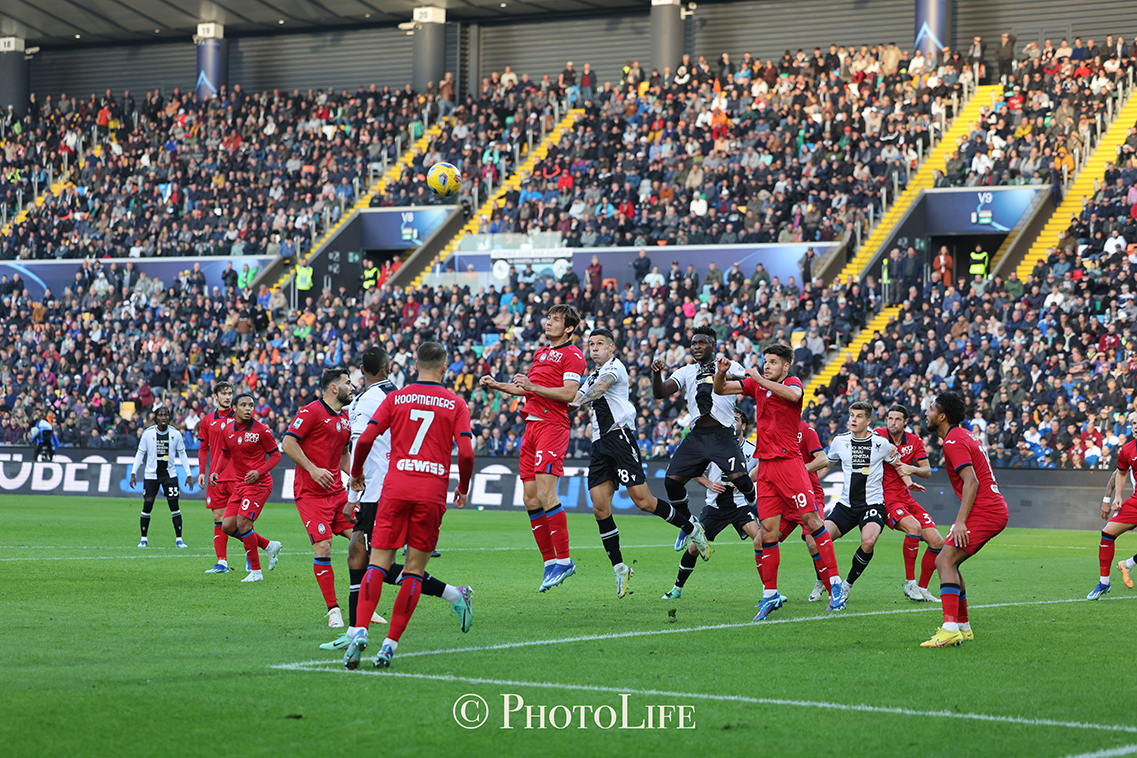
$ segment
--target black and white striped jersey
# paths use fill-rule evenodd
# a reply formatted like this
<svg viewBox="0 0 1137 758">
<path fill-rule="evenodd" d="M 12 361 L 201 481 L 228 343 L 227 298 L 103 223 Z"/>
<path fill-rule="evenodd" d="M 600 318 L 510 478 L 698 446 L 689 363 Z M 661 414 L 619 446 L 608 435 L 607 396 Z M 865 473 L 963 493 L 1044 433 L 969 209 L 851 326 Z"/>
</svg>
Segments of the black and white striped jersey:
<svg viewBox="0 0 1137 758">
<path fill-rule="evenodd" d="M 598 367 L 585 378 L 581 391 L 586 392 L 604 377 L 611 377 L 615 381 L 602 395 L 591 403 L 589 407 L 591 418 L 593 442 L 599 440 L 602 435 L 621 427 L 634 428 L 636 411 L 630 400 L 630 386 L 628 373 L 625 367 L 618 358 L 614 357 Z"/>
<path fill-rule="evenodd" d="M 362 494 L 349 489 L 349 497 L 353 502 L 357 501 L 367 503 L 378 502 L 388 468 L 391 450 L 390 430 L 377 438 L 364 464 L 365 490 Z M 369 385 L 356 395 L 349 409 L 349 416 L 352 434 L 351 440 L 353 458 L 356 444 L 370 420 L 388 395 L 398 388 L 387 379 Z"/>
<path fill-rule="evenodd" d="M 893 446 L 886 438 L 871 434 L 863 438 L 855 438 L 850 431 L 832 438 L 827 454 L 829 461 L 840 464 L 844 473 L 844 484 L 838 501 L 852 509 L 884 504 L 883 484 L 884 466 L 890 464 L 896 457 Z"/>
<path fill-rule="evenodd" d="M 697 421 L 706 415 L 710 415 L 723 426 L 730 429 L 734 429 L 734 411 L 738 396 L 726 395 L 716 395 L 713 391 L 713 381 L 717 368 L 714 362 L 707 364 L 692 363 L 678 369 L 668 378 L 675 380 L 680 389 L 684 393 L 690 418 L 689 427 L 694 428 Z M 746 371 L 739 363 L 732 361 L 728 376 L 742 376 Z"/>
</svg>

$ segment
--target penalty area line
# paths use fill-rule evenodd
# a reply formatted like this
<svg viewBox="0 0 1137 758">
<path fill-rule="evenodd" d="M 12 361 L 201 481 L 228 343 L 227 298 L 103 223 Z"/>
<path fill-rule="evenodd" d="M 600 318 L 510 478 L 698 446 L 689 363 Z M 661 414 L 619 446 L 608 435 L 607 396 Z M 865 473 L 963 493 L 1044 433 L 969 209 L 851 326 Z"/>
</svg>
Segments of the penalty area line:
<svg viewBox="0 0 1137 758">
<path fill-rule="evenodd" d="M 591 692 L 617 695 L 624 694 L 672 698 L 680 701 L 694 699 L 698 700 L 788 707 L 885 714 L 929 718 L 940 718 L 1031 726 L 1103 731 L 1137 733 L 1137 726 L 1103 724 L 1010 716 L 946 711 L 931 711 L 893 707 L 773 698 L 762 698 L 739 695 L 724 695 L 635 688 L 619 688 L 593 685 L 522 681 L 447 675 L 437 675 L 390 671 L 352 671 L 313 666 L 303 663 L 270 665 L 275 670 L 366 675 L 470 684 Z M 1129 752 L 1100 752 L 1074 758 L 1084 758 L 1129 755 Z"/>
</svg>

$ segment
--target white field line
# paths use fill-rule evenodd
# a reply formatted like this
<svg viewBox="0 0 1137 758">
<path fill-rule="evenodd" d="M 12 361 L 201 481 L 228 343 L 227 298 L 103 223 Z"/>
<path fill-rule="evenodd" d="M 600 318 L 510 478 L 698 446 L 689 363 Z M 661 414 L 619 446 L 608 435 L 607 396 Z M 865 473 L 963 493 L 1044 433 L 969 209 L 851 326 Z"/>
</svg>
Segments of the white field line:
<svg viewBox="0 0 1137 758">
<path fill-rule="evenodd" d="M 990 722 L 1032 726 L 1137 733 L 1137 726 L 1086 723 L 1082 722 L 945 711 L 923 711 L 914 709 L 814 701 L 669 691 L 648 689 L 626 688 L 544 682 L 531 682 L 446 675 L 435 675 L 400 672 L 359 671 L 350 673 L 344 669 L 315 668 L 306 663 L 278 664 L 269 668 L 280 670 L 367 675 L 485 685 L 594 692 L 609 694 L 631 694 L 670 698 L 681 702 L 693 699 L 700 700 L 845 711 Z M 1128 755 L 1129 753 L 1096 753 L 1091 755 Z"/>
<path fill-rule="evenodd" d="M 1129 745 L 1087 753 L 1067 756 L 1065 758 L 1113 758 L 1119 756 L 1125 756 L 1137 754 L 1137 745 Z"/>
<path fill-rule="evenodd" d="M 933 604 L 924 604 L 919 607 L 900 609 L 854 613 L 837 612 L 801 617 L 768 619 L 762 622 L 740 622 L 654 630 L 642 630 L 539 640 L 530 640 L 482 646 L 429 650 L 399 654 L 400 659 L 425 656 L 469 653 L 539 646 L 688 633 L 748 627 L 759 628 L 764 626 L 904 614 L 940 611 L 940 606 Z M 1082 598 L 1072 599 L 969 605 L 969 610 L 1091 602 Z M 295 665 L 302 666 L 326 666 L 337 662 L 324 659 L 303 662 Z M 1110 598 L 1101 598 L 1098 602 L 1137 599 L 1137 594 Z"/>
</svg>

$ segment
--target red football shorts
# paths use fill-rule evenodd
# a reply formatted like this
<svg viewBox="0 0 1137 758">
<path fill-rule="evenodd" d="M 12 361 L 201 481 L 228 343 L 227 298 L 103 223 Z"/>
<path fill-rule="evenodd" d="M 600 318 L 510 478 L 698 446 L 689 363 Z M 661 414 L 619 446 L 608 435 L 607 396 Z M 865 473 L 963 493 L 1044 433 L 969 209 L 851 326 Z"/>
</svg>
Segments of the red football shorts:
<svg viewBox="0 0 1137 758">
<path fill-rule="evenodd" d="M 906 501 L 900 501 L 887 505 L 887 517 L 888 525 L 894 530 L 899 530 L 898 523 L 906 516 L 913 516 L 919 524 L 921 530 L 928 528 L 936 528 L 936 524 L 930 515 L 919 505 L 910 498 Z"/>
<path fill-rule="evenodd" d="M 519 454 L 519 463 L 520 477 L 522 481 L 534 481 L 536 474 L 548 474 L 560 477 L 564 472 L 563 461 L 568 447 L 570 428 L 566 426 L 543 422 L 527 422 Z"/>
<path fill-rule="evenodd" d="M 335 535 L 353 529 L 353 524 L 343 515 L 343 509 L 347 502 L 346 490 L 323 495 L 302 495 L 296 497 L 296 506 L 302 522 L 312 543 L 329 540 Z"/>
<path fill-rule="evenodd" d="M 1110 523 L 1137 524 L 1137 493 L 1123 502 L 1121 508 L 1109 519 Z"/>
<path fill-rule="evenodd" d="M 207 483 L 206 492 L 207 496 L 206 501 L 207 508 L 213 509 L 226 508 L 232 493 L 232 488 L 235 482 L 225 481 L 220 481 L 216 484 L 209 483 L 207 478 Z"/>
<path fill-rule="evenodd" d="M 756 483 L 757 509 L 760 520 L 782 515 L 794 514 L 800 522 L 802 513 L 817 510 L 814 500 L 815 495 L 803 462 L 800 457 L 760 460 Z"/>
<path fill-rule="evenodd" d="M 442 518 L 446 510 L 445 503 L 425 503 L 418 499 L 392 495 L 384 491 L 378 505 L 371 543 L 371 548 L 396 550 L 406 545 L 414 549 L 429 553 L 433 551 L 438 540 Z"/>
<path fill-rule="evenodd" d="M 252 484 L 241 482 L 231 482 L 231 495 L 224 513 L 224 517 L 242 516 L 252 521 L 256 520 L 272 493 L 272 479 L 266 477 L 266 479 Z"/>
<path fill-rule="evenodd" d="M 969 542 L 967 546 L 958 548 L 971 555 L 975 555 L 988 541 L 996 536 L 1005 529 L 1008 521 L 1008 516 L 1007 512 L 999 513 L 973 513 L 968 516 L 967 527 L 969 534 Z M 949 533 L 945 540 L 945 544 L 955 546 L 953 535 Z"/>
</svg>

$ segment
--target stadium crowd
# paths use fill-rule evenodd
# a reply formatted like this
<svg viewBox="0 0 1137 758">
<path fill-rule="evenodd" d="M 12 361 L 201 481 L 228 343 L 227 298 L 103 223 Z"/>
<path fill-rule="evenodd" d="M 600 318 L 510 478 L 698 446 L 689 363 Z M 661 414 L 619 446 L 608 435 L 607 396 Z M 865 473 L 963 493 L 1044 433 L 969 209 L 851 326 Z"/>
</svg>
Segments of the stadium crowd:
<svg viewBox="0 0 1137 758">
<path fill-rule="evenodd" d="M 0 241 L 0 258 L 225 254 L 265 250 L 306 232 L 376 159 L 417 133 L 420 111 L 439 108 L 454 120 L 377 203 L 395 205 L 425 201 L 420 168 L 443 158 L 464 168 L 463 196 L 472 206 L 482 187 L 509 174 L 515 150 L 552 125 L 552 102 L 584 103 L 586 115 L 485 225 L 485 231 L 557 230 L 569 245 L 635 244 L 660 255 L 658 244 L 840 239 L 896 176 L 901 185 L 920 141 L 927 145 L 940 113 L 950 118 L 951 92 L 973 78 L 972 69 L 950 52 L 931 66 L 890 45 L 788 54 L 779 62 L 686 60 L 673 72 L 644 72 L 630 62 L 617 87 L 571 69 L 536 83 L 507 71 L 460 101 L 443 85 L 426 94 L 375 89 L 350 93 L 232 93 L 203 103 L 180 93 L 92 97 L 90 101 L 45 100 L 18 130 L 6 127 L 4 202 L 35 167 L 28 154 L 76 154 L 91 128 L 103 138 L 87 153 L 76 187 L 50 199 Z M 683 365 L 689 327 L 709 324 L 731 352 L 752 366 L 763 346 L 796 334 L 795 371 L 806 377 L 820 365 L 831 342 L 858 330 L 882 304 L 879 282 L 816 283 L 805 259 L 800 282 L 710 263 L 704 270 L 653 265 L 646 249 L 635 267 L 637 284 L 621 292 L 603 290 L 603 271 L 596 261 L 553 282 L 519 271 L 499 290 L 430 289 L 403 293 L 387 284 L 362 292 L 324 292 L 291 313 L 282 294 L 250 290 L 253 272 L 230 269 L 220 287 L 208 288 L 196 267 L 172 282 L 156 282 L 119 265 L 86 259 L 69 290 L 33 302 L 17 279 L 0 281 L 0 443 L 16 444 L 42 419 L 50 422 L 61 445 L 130 448 L 156 403 L 169 407 L 192 448 L 211 382 L 224 378 L 257 395 L 257 415 L 279 434 L 311 395 L 323 367 L 353 363 L 363 347 L 380 342 L 392 353 L 395 383 L 410 381 L 416 344 L 438 338 L 452 350 L 447 381 L 472 404 L 478 454 L 514 456 L 524 427 L 517 400 L 478 389 L 477 378 L 487 372 L 502 380 L 525 370 L 550 305 L 567 301 L 616 332 L 639 413 L 636 434 L 645 457 L 667 458 L 683 435 L 683 403 L 650 400 L 650 362 Z M 806 412 L 824 442 L 843 428 L 843 411 L 855 398 L 920 407 L 933 388 L 965 388 L 995 466 L 1103 466 L 1132 430 L 1123 414 L 1137 389 L 1135 254 L 1125 241 L 1137 238 L 1133 129 L 1123 157 L 1051 256 L 1026 279 L 944 282 L 935 271 L 905 300 L 902 315 L 841 371 Z M 1013 150 L 1039 160 L 1031 175 L 1047 180 L 1109 95 L 1100 70 L 1028 56 L 1006 74 L 1007 94 L 964 149 L 991 158 L 990 175 Z M 584 417 L 574 432 L 569 454 L 586 456 L 590 445 Z M 1115 77 L 1131 62 L 1118 56 Z"/>
<path fill-rule="evenodd" d="M 342 204 L 350 207 L 356 201 L 356 181 L 366 178 L 369 166 L 397 156 L 397 144 L 406 145 L 421 132 L 422 99 L 410 89 L 371 88 L 350 92 L 299 91 L 247 94 L 237 85 L 206 101 L 176 89 L 170 93 L 148 92 L 138 102 L 128 91 L 119 96 L 109 91 L 86 101 L 49 97 L 6 130 L 0 166 L 0 195 L 12 207 L 20 187 L 27 205 L 34 196 L 31 173 L 39 172 L 45 189 L 49 163 L 57 177 L 63 176 L 65 156 L 71 182 L 30 210 L 28 216 L 0 239 L 0 260 L 112 257 L 292 254 L 310 244 L 313 230 L 339 219 Z"/>
</svg>

